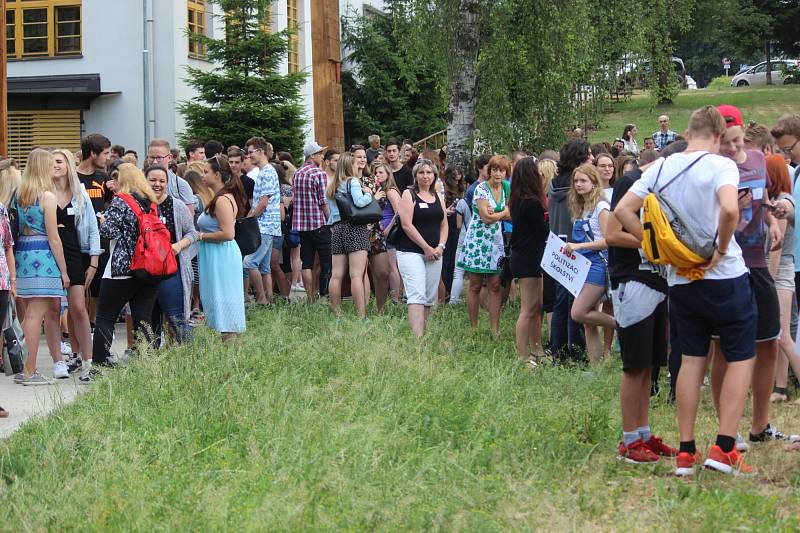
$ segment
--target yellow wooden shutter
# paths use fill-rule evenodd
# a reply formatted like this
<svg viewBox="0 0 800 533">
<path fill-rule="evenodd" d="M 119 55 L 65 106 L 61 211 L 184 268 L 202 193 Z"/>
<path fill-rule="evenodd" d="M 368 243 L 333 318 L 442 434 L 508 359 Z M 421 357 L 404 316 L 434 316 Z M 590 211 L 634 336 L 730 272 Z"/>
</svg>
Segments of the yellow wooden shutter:
<svg viewBox="0 0 800 533">
<path fill-rule="evenodd" d="M 33 147 L 50 148 L 62 148 L 74 151 L 80 149 L 81 131 L 81 119 L 80 110 L 44 110 L 40 111 L 10 111 L 8 119 L 8 134 L 9 156 L 14 158 L 24 167 L 29 152 Z"/>
</svg>

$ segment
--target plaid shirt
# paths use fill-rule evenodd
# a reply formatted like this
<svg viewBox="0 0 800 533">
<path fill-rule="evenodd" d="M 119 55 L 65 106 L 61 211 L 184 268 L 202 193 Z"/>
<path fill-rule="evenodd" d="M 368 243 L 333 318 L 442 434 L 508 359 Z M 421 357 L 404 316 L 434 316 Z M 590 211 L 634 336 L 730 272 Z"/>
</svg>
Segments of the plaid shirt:
<svg viewBox="0 0 800 533">
<path fill-rule="evenodd" d="M 322 208 L 325 203 L 325 191 L 327 184 L 327 174 L 311 162 L 307 163 L 297 170 L 293 177 L 292 183 L 293 201 L 293 208 L 292 229 L 296 231 L 313 231 L 325 225 L 326 221 Z"/>
<path fill-rule="evenodd" d="M 654 141 L 658 150 L 662 150 L 670 143 L 674 141 L 677 135 L 675 131 L 669 130 L 665 133 L 664 133 L 659 130 L 651 135 Z"/>
</svg>

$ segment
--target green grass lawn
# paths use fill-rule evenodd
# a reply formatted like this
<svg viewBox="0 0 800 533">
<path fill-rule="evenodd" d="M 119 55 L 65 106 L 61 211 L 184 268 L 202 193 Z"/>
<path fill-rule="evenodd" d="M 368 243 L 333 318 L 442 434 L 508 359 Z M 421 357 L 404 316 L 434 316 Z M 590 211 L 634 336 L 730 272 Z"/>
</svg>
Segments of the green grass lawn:
<svg viewBox="0 0 800 533">
<path fill-rule="evenodd" d="M 800 525 L 800 453 L 787 453 L 780 444 L 765 444 L 747 454 L 759 475 L 743 480 L 703 471 L 692 481 L 674 479 L 672 461 L 649 467 L 628 466 L 614 459 L 620 435 L 618 396 L 619 361 L 612 359 L 591 370 L 544 365 L 533 373 L 517 362 L 513 349 L 514 306 L 504 312 L 502 341 L 490 340 L 484 316 L 479 334 L 471 336 L 463 307 L 439 309 L 433 314 L 430 332 L 421 344 L 411 337 L 402 306 L 366 324 L 350 318 L 337 325 L 324 305 L 279 304 L 270 310 L 249 311 L 248 333 L 230 348 L 205 329 L 198 332 L 192 344 L 147 354 L 94 385 L 91 391 L 46 419 L 32 421 L 0 445 L 1 528 L 18 531 L 97 530 L 179 531 L 258 530 L 555 530 L 796 530 Z M 672 406 L 657 399 L 651 425 L 671 443 L 676 443 L 676 424 Z M 705 450 L 714 436 L 712 412 L 706 397 L 699 422 L 698 444 Z M 774 420 L 787 429 L 800 430 L 799 405 L 776 406 Z"/>
<path fill-rule="evenodd" d="M 682 133 L 686 129 L 691 113 L 696 109 L 704 105 L 730 104 L 738 106 L 742 111 L 745 123 L 755 121 L 771 127 L 782 114 L 800 112 L 800 85 L 753 88 L 726 88 L 718 90 L 704 90 L 682 91 L 673 104 L 653 107 L 649 98 L 645 95 L 636 95 L 627 101 L 612 105 L 612 111 L 604 116 L 600 129 L 589 134 L 590 142 L 611 141 L 616 137 L 620 137 L 626 124 L 632 123 L 637 125 L 639 132 L 636 138 L 641 148 L 643 145 L 643 139 L 658 130 L 657 117 L 662 113 L 670 116 L 672 130 Z"/>
</svg>

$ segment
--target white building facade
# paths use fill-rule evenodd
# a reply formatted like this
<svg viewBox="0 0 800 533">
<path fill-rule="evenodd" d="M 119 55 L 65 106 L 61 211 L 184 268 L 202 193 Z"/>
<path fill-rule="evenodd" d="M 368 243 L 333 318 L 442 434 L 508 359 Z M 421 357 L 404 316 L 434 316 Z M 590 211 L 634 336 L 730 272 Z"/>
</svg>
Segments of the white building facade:
<svg viewBox="0 0 800 533">
<path fill-rule="evenodd" d="M 7 26 L 9 113 L 9 153 L 23 159 L 32 146 L 57 146 L 78 150 L 81 135 L 94 132 L 104 133 L 114 143 L 143 154 L 147 143 L 151 138 L 162 137 L 174 144 L 185 125 L 176 107 L 179 103 L 196 97 L 196 92 L 185 83 L 187 65 L 207 70 L 213 67 L 196 45 L 189 42 L 187 28 L 218 38 L 224 36 L 224 26 L 214 15 L 215 5 L 207 0 L 7 0 Z M 280 68 L 284 72 L 299 70 L 309 73 L 302 90 L 309 139 L 319 136 L 319 125 L 330 117 L 315 116 L 315 102 L 322 102 L 320 94 L 331 91 L 316 80 L 321 54 L 314 55 L 315 37 L 311 14 L 324 12 L 330 18 L 360 12 L 367 6 L 381 10 L 382 1 L 322 0 L 276 0 L 271 6 L 272 31 L 296 25 L 298 31 Z M 331 54 L 332 68 L 338 69 L 338 59 Z M 337 44 L 339 27 L 337 23 L 334 37 Z"/>
</svg>

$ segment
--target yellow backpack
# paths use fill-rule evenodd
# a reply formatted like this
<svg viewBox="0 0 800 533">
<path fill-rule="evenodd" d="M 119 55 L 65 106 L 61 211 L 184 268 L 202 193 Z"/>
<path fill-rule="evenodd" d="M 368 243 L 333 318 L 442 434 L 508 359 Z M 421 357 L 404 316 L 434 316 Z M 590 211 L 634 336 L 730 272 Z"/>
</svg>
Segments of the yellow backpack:
<svg viewBox="0 0 800 533">
<path fill-rule="evenodd" d="M 690 168 L 707 154 L 703 154 L 658 190 L 652 190 L 645 198 L 641 215 L 643 229 L 642 238 L 642 248 L 647 259 L 654 264 L 671 265 L 677 268 L 678 274 L 694 281 L 704 278 L 705 271 L 699 267 L 707 262 L 712 254 L 716 236 L 698 235 L 697 231 L 682 222 L 679 211 L 660 194 L 678 178 L 687 172 Z M 675 228 L 680 229 L 680 233 L 690 246 L 676 235 Z M 660 176 L 661 168 L 659 168 L 656 184 Z"/>
</svg>

